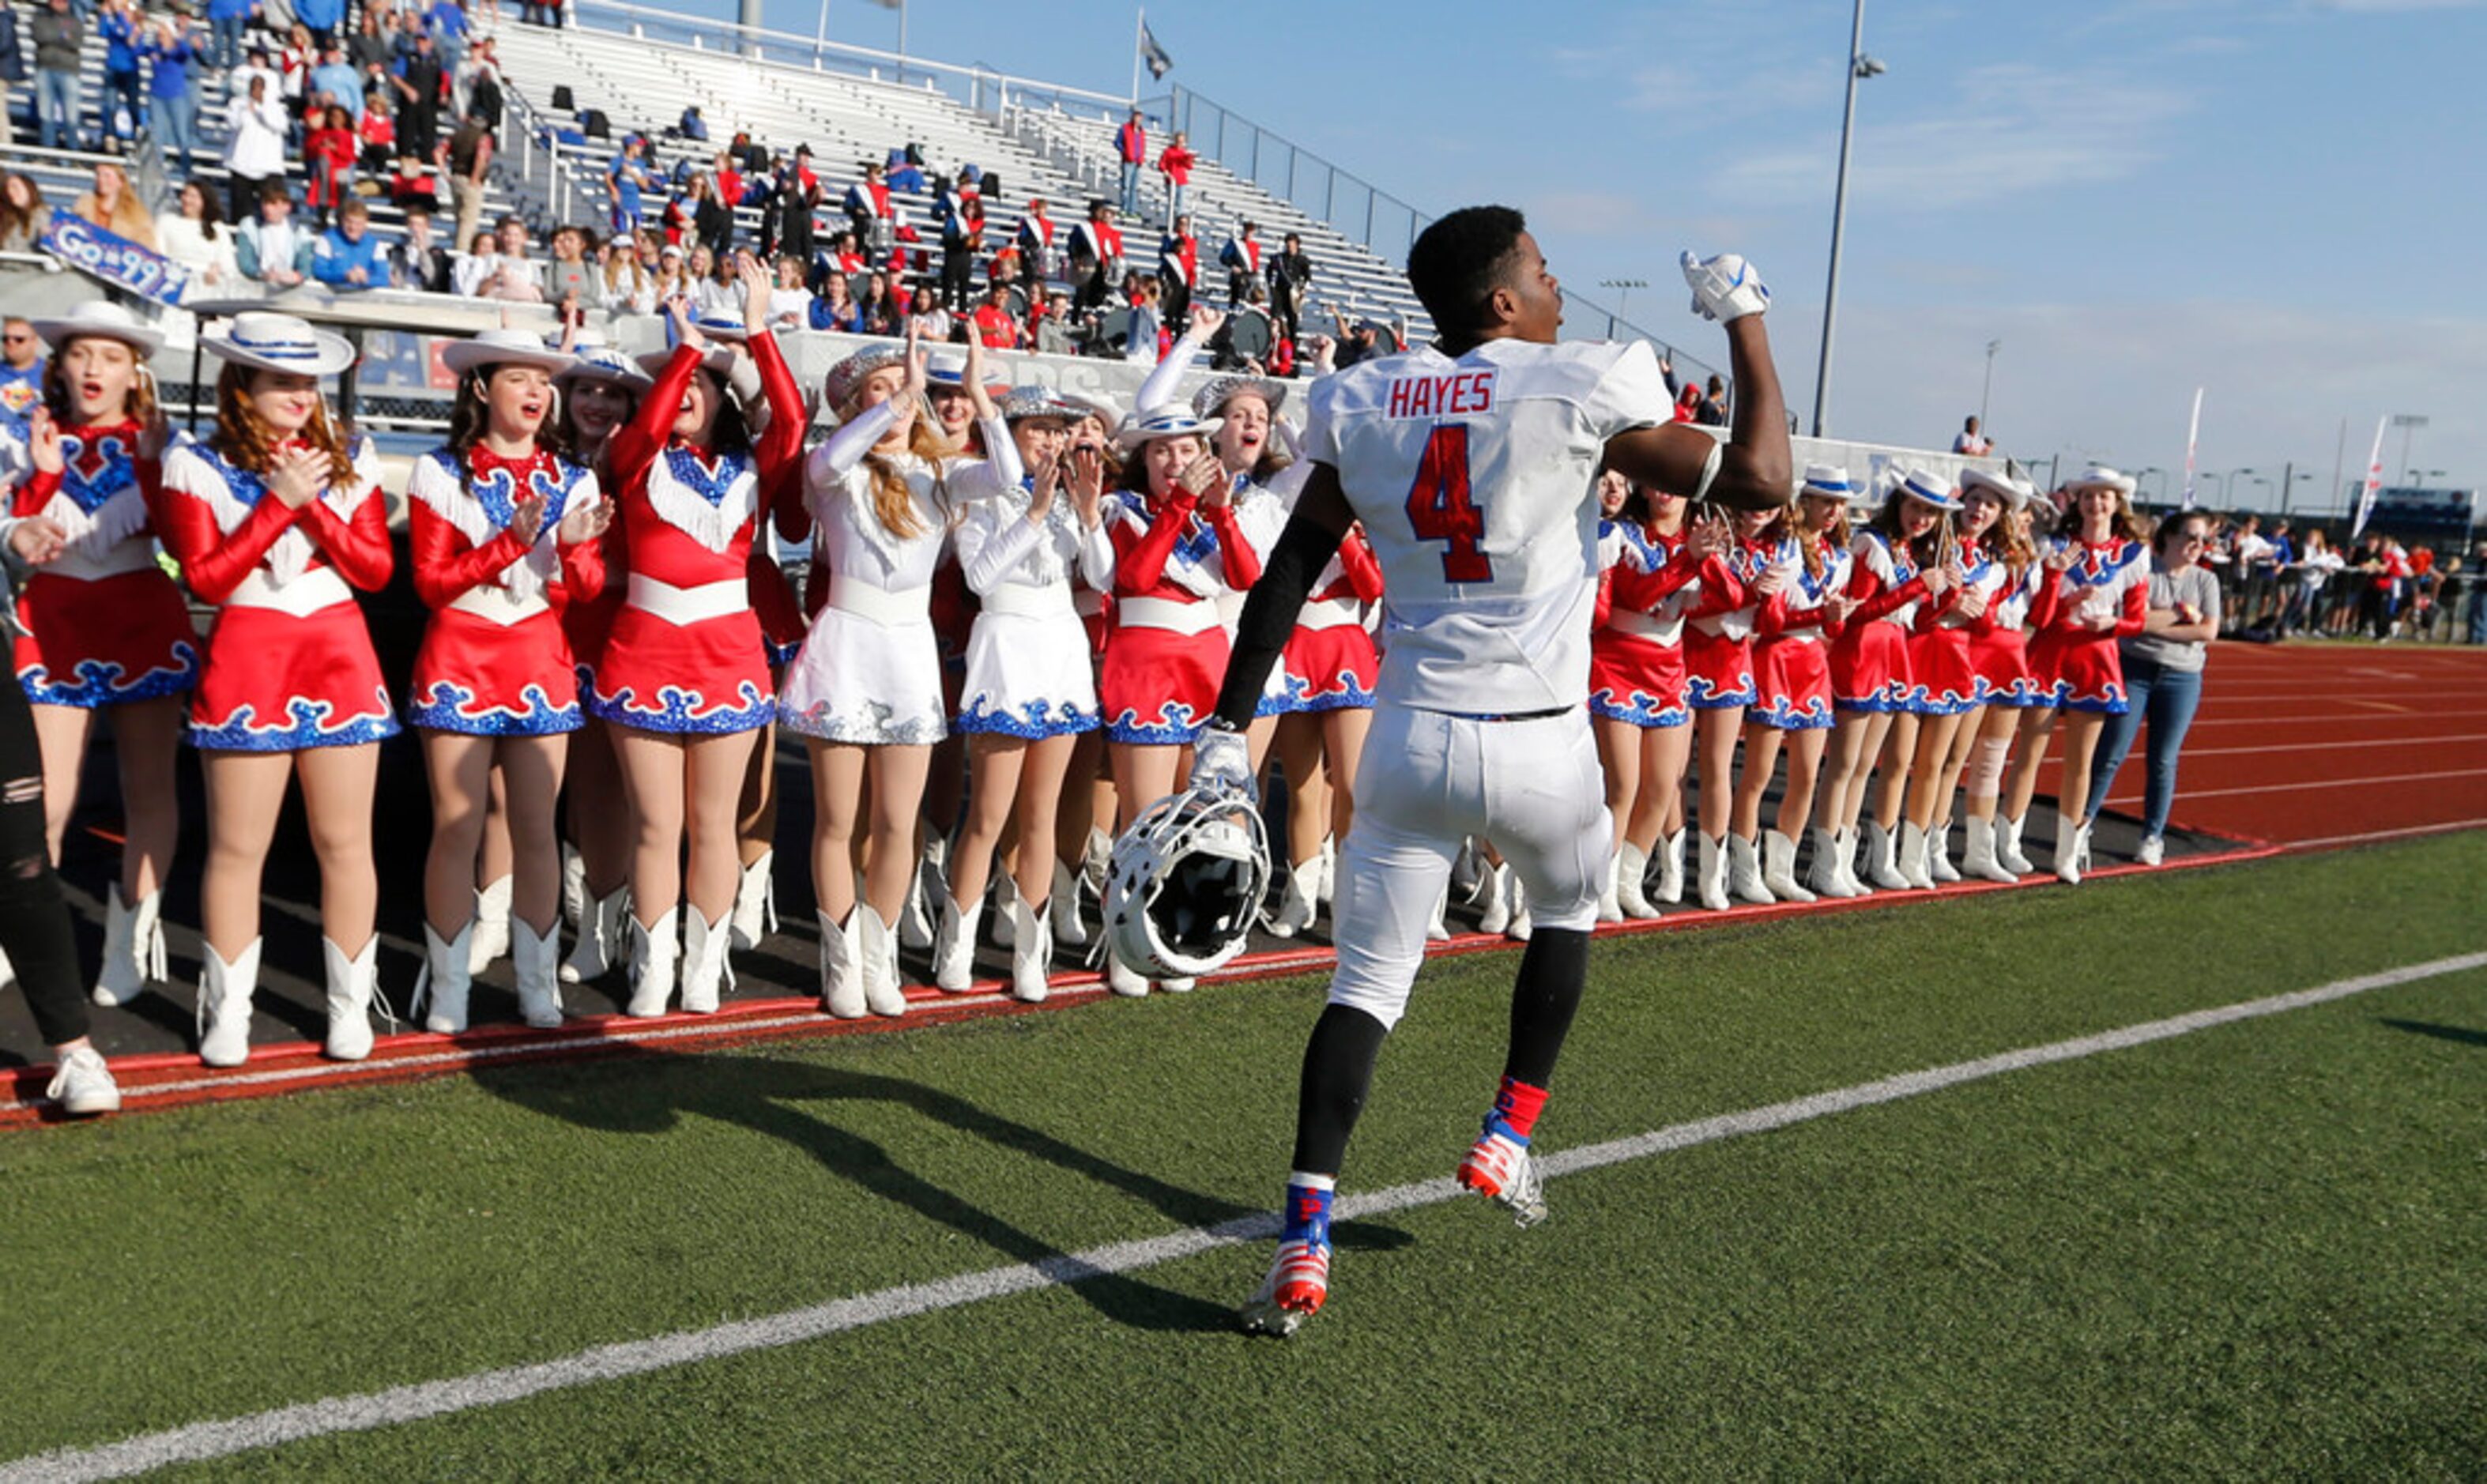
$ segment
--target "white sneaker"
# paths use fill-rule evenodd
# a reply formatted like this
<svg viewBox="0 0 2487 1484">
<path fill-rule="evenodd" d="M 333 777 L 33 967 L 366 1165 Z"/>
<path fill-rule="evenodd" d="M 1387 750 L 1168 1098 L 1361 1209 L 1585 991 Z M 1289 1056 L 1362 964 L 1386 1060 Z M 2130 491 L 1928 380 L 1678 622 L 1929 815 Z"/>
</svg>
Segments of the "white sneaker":
<svg viewBox="0 0 2487 1484">
<path fill-rule="evenodd" d="M 45 1094 L 71 1116 L 93 1116 L 119 1110 L 122 1105 L 121 1093 L 103 1057 L 90 1046 L 74 1049 L 63 1056 Z"/>
<path fill-rule="evenodd" d="M 2141 840 L 2136 857 L 2137 863 L 2148 867 L 2158 867 L 2164 863 L 2164 839 L 2158 835 L 2148 835 Z"/>
</svg>

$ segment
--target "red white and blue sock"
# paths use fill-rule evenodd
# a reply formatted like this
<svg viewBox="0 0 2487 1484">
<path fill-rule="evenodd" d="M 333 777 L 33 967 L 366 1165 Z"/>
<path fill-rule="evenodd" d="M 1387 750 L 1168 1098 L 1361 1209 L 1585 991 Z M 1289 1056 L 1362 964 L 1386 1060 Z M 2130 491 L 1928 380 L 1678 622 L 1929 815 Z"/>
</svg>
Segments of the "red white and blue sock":
<svg viewBox="0 0 2487 1484">
<path fill-rule="evenodd" d="M 1485 1118 L 1483 1131 L 1486 1134 L 1498 1136 L 1523 1148 L 1527 1147 L 1537 1119 L 1548 1096 L 1547 1089 L 1505 1076 L 1502 1080 L 1493 1107 Z"/>
<path fill-rule="evenodd" d="M 1282 1210 L 1282 1242 L 1301 1241 L 1327 1247 L 1330 1242 L 1330 1215 L 1334 1192 L 1334 1177 L 1297 1171 L 1289 1175 Z"/>
</svg>

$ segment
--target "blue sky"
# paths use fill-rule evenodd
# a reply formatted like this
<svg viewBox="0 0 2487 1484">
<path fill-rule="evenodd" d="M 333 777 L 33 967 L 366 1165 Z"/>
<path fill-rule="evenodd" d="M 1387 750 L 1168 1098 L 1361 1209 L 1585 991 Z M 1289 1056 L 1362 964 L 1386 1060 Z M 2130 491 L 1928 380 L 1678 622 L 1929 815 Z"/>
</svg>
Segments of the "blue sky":
<svg viewBox="0 0 2487 1484">
<path fill-rule="evenodd" d="M 1832 432 L 1878 441 L 1945 442 L 1978 401 L 1986 342 L 1999 338 L 1989 425 L 2006 448 L 2035 461 L 2108 458 L 2130 467 L 2181 465 L 2192 390 L 2206 386 L 2200 466 L 2211 473 L 2251 465 L 2236 491 L 2267 506 L 2283 464 L 2316 471 L 2296 499 L 2325 498 L 2345 417 L 2353 477 L 2383 412 L 2423 413 L 2413 462 L 2438 484 L 2487 480 L 2487 5 L 2472 0 L 2103 0 L 2083 5 L 1870 1 L 1864 45 L 1890 70 L 1861 87 L 1830 416 Z M 1714 356 L 1720 341 L 1683 310 L 1676 250 L 1743 250 L 1773 281 L 1777 357 L 1793 406 L 1810 414 L 1850 14 L 1846 0 L 1751 0 L 1723 4 L 1155 4 L 1148 18 L 1184 83 L 1429 210 L 1494 199 L 1523 208 L 1567 285 L 1610 301 L 1599 279 L 1639 277 L 1632 318 Z M 1130 86 L 1131 7 L 917 0 L 908 17 L 909 51 L 1120 94 Z M 832 0 L 830 40 L 891 48 L 898 16 L 860 0 Z M 809 37 L 819 6 L 770 0 L 769 24 Z"/>
</svg>

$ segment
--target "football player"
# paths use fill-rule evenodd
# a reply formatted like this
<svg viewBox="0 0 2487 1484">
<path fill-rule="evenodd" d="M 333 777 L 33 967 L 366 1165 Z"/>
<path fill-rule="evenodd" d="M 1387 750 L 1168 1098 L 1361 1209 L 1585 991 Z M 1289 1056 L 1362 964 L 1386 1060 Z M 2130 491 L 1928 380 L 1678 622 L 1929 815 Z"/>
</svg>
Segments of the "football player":
<svg viewBox="0 0 2487 1484">
<path fill-rule="evenodd" d="M 1586 979 L 1588 938 L 1611 832 L 1585 701 L 1598 574 L 1596 477 L 1601 462 L 1648 486 L 1735 509 L 1784 506 L 1792 490 L 1785 413 L 1762 322 L 1769 291 L 1740 257 L 1683 260 L 1697 312 L 1725 323 L 1738 391 L 1730 438 L 1670 423 L 1671 399 L 1649 344 L 1556 343 L 1564 298 L 1520 211 L 1478 206 L 1439 218 L 1411 246 L 1408 277 L 1440 332 L 1435 346 L 1366 359 L 1312 387 L 1304 447 L 1314 465 L 1300 499 L 1244 609 L 1213 725 L 1199 743 L 1194 787 L 1250 788 L 1244 732 L 1307 593 L 1352 521 L 1360 521 L 1384 573 L 1383 657 L 1368 750 L 1392 766 L 1359 770 L 1356 821 L 1338 860 L 1336 972 L 1302 1063 L 1298 1130 L 1278 1251 L 1267 1280 L 1241 1315 L 1248 1329 L 1289 1333 L 1327 1296 L 1332 1190 L 1383 1038 L 1404 1010 L 1425 946 L 1426 929 L 1464 835 L 1490 836 L 1520 874 L 1535 925 L 1518 970 L 1505 1076 L 1457 1178 L 1530 1225 L 1545 1214 L 1529 1139 Z"/>
</svg>

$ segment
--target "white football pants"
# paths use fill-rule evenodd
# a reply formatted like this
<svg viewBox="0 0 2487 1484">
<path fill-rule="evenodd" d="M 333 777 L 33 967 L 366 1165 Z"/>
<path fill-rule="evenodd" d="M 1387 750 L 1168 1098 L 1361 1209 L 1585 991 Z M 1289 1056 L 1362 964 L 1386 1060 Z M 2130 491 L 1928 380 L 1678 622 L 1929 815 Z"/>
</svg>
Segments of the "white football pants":
<svg viewBox="0 0 2487 1484">
<path fill-rule="evenodd" d="M 1533 925 L 1584 931 L 1595 923 L 1599 882 L 1611 848 L 1612 823 L 1604 802 L 1604 779 L 1585 708 L 1525 721 L 1479 721 L 1385 703 L 1379 705 L 1356 770 L 1355 820 L 1340 850 L 1334 909 L 1336 963 L 1328 1002 L 1360 1009 L 1389 1027 L 1402 1016 L 1426 946 L 1426 929 L 1465 837 L 1490 838 L 1523 884 Z"/>
</svg>

